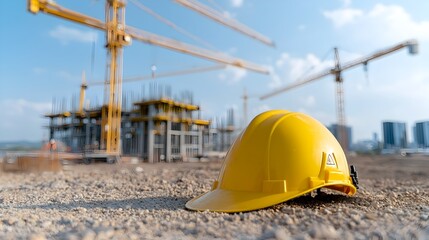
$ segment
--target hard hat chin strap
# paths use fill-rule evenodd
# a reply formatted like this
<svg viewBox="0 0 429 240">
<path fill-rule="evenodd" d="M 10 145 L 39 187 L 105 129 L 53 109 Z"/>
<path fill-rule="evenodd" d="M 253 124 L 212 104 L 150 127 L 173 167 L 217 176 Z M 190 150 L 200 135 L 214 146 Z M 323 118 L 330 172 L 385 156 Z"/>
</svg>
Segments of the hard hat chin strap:
<svg viewBox="0 0 429 240">
<path fill-rule="evenodd" d="M 354 165 L 351 165 L 350 168 L 350 176 L 352 180 L 353 185 L 357 188 L 355 189 L 359 189 L 358 182 L 359 184 L 358 177 L 358 173 Z"/>
</svg>

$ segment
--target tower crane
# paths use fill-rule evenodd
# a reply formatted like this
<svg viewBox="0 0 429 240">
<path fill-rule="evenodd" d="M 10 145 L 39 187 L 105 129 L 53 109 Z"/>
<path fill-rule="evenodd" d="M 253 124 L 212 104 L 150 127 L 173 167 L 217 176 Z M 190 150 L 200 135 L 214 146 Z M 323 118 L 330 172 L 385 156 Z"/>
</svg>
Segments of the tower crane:
<svg viewBox="0 0 429 240">
<path fill-rule="evenodd" d="M 393 53 L 403 48 L 408 48 L 410 54 L 414 55 L 418 53 L 418 42 L 413 39 L 411 40 L 405 41 L 385 49 L 377 51 L 369 55 L 341 64 L 339 58 L 338 49 L 334 47 L 335 57 L 335 65 L 334 67 L 312 75 L 303 79 L 301 79 L 287 86 L 278 89 L 267 94 L 261 96 L 259 100 L 264 100 L 297 87 L 322 78 L 329 75 L 334 75 L 334 79 L 336 83 L 336 104 L 338 140 L 345 151 L 348 149 L 348 140 L 346 132 L 346 122 L 344 110 L 344 96 L 342 72 L 357 66 L 363 64 L 366 70 L 368 62 L 389 54 Z"/>
<path fill-rule="evenodd" d="M 109 61 L 107 65 L 107 75 L 104 94 L 107 101 L 107 111 L 102 111 L 101 136 L 101 146 L 108 155 L 120 156 L 120 142 L 122 87 L 122 48 L 131 44 L 132 39 L 155 45 L 176 51 L 206 59 L 212 61 L 247 69 L 253 71 L 267 74 L 268 70 L 264 67 L 241 59 L 229 56 L 225 54 L 204 49 L 151 33 L 129 26 L 125 25 L 125 0 L 106 0 L 105 9 L 105 22 L 100 20 L 63 7 L 51 0 L 28 0 L 28 8 L 29 12 L 36 14 L 40 12 L 52 15 L 104 31 L 106 32 L 106 36 Z"/>
<path fill-rule="evenodd" d="M 248 122 L 248 99 L 251 98 L 256 98 L 259 96 L 254 94 L 249 95 L 247 92 L 246 88 L 244 88 L 243 95 L 241 97 L 243 100 L 243 129 L 245 128 Z"/>
</svg>

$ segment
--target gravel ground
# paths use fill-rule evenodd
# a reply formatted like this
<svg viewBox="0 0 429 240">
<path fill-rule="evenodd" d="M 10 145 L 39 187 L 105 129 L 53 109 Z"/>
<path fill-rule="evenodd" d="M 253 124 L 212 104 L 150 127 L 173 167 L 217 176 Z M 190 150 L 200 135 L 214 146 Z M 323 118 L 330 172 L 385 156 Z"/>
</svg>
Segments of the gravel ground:
<svg viewBox="0 0 429 240">
<path fill-rule="evenodd" d="M 58 173 L 0 173 L 0 239 L 192 239 L 429 239 L 429 157 L 350 157 L 349 163 L 356 165 L 360 175 L 360 188 L 357 195 L 350 197 L 330 191 L 325 191 L 321 195 L 311 194 L 263 210 L 234 214 L 187 211 L 183 205 L 191 198 L 209 190 L 213 181 L 217 176 L 221 163 L 135 164 L 124 164 L 110 165 L 102 164 L 65 166 L 63 171 Z"/>
</svg>

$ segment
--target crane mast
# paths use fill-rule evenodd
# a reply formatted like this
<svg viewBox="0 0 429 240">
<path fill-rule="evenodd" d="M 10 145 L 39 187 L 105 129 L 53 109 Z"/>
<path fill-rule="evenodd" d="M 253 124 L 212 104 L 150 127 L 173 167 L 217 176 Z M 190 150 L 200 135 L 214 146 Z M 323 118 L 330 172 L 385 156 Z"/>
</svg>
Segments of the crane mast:
<svg viewBox="0 0 429 240">
<path fill-rule="evenodd" d="M 348 147 L 344 148 L 344 146 L 349 146 L 347 135 L 345 114 L 344 105 L 344 95 L 343 80 L 341 72 L 341 68 L 338 50 L 337 48 L 334 48 L 335 64 L 335 70 L 336 92 L 336 102 L 337 110 L 336 108 L 337 118 L 337 123 L 336 130 L 338 135 L 338 139 L 341 145 L 345 150 Z"/>
<path fill-rule="evenodd" d="M 248 122 L 248 100 L 251 98 L 259 97 L 257 95 L 253 94 L 249 95 L 247 92 L 246 88 L 244 88 L 243 95 L 241 97 L 243 100 L 243 129 L 247 126 Z"/>
<path fill-rule="evenodd" d="M 329 75 L 334 75 L 336 84 L 336 102 L 337 124 L 337 138 L 344 150 L 347 151 L 348 147 L 348 139 L 347 134 L 344 101 L 344 96 L 342 72 L 359 65 L 363 64 L 366 70 L 368 62 L 389 54 L 396 52 L 403 48 L 408 48 L 410 54 L 413 55 L 418 53 L 418 42 L 413 39 L 411 40 L 405 41 L 385 49 L 377 51 L 372 54 L 341 64 L 339 56 L 338 49 L 334 47 L 334 55 L 335 65 L 333 68 L 322 71 L 322 72 L 313 74 L 306 78 L 297 81 L 291 84 L 273 91 L 264 95 L 260 96 L 260 100 L 266 99 L 308 83 L 322 78 Z"/>
<path fill-rule="evenodd" d="M 108 78 L 109 84 L 105 88 L 105 92 L 104 96 L 109 96 L 107 100 L 107 122 L 102 120 L 102 131 L 101 138 L 102 148 L 105 148 L 108 154 L 120 153 L 120 142 L 122 94 L 122 76 L 123 46 L 130 44 L 131 37 L 123 33 L 123 29 L 125 26 L 125 3 L 118 0 L 107 0 L 105 9 L 106 37 L 109 61 L 107 68 Z"/>
</svg>

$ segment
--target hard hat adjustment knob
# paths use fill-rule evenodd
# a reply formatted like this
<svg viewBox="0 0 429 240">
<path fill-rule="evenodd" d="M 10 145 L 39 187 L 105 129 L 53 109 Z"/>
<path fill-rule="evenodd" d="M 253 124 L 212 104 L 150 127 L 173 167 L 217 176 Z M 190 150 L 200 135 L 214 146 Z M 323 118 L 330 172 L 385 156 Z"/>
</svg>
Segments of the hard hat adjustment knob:
<svg viewBox="0 0 429 240">
<path fill-rule="evenodd" d="M 351 165 L 350 168 L 350 176 L 352 180 L 353 185 L 357 188 L 355 189 L 359 189 L 358 182 L 359 184 L 358 177 L 358 173 L 354 165 Z"/>
</svg>

